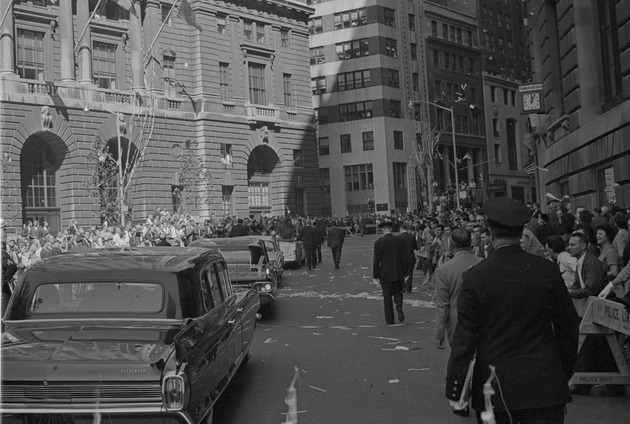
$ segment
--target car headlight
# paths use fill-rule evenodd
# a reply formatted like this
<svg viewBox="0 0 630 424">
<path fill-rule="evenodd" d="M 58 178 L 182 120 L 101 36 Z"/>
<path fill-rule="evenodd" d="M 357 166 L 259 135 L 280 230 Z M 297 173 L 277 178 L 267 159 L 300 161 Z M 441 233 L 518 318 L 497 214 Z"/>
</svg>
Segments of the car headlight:
<svg viewBox="0 0 630 424">
<path fill-rule="evenodd" d="M 270 275 L 270 269 L 268 268 L 265 269 L 266 275 Z"/>
<path fill-rule="evenodd" d="M 169 374 L 163 379 L 163 401 L 165 409 L 169 411 L 178 411 L 184 409 L 186 405 L 188 394 L 186 381 L 182 374 Z"/>
<path fill-rule="evenodd" d="M 265 291 L 269 291 L 268 292 L 272 290 L 272 285 L 268 283 L 264 285 L 264 286 Z"/>
</svg>

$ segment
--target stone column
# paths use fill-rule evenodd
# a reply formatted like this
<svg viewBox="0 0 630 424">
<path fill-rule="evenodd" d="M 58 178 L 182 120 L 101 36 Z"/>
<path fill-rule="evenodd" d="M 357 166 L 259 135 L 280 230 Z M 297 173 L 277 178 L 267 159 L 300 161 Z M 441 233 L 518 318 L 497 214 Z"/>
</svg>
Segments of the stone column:
<svg viewBox="0 0 630 424">
<path fill-rule="evenodd" d="M 135 8 L 136 14 L 130 13 L 130 24 L 128 37 L 128 41 L 131 46 L 131 57 L 132 79 L 132 89 L 137 90 L 144 90 L 145 86 L 144 79 L 143 53 L 142 48 L 143 45 L 142 34 L 141 7 L 139 2 L 136 2 L 131 5 Z"/>
<path fill-rule="evenodd" d="M 3 23 L 0 27 L 0 75 L 4 75 L 15 74 L 14 51 L 14 33 L 13 28 L 14 24 L 13 19 L 13 0 L 0 0 L 0 19 L 7 13 Z"/>
<path fill-rule="evenodd" d="M 77 16 L 78 30 L 81 31 L 86 28 L 82 38 L 78 40 L 79 46 L 78 56 L 79 74 L 79 82 L 82 84 L 88 84 L 93 82 L 92 75 L 92 58 L 91 35 L 91 29 L 88 21 L 90 16 L 89 6 L 89 2 L 85 1 L 79 1 L 77 4 Z"/>
<path fill-rule="evenodd" d="M 61 77 L 61 82 L 66 82 L 75 81 L 74 66 L 75 62 L 74 57 L 73 29 L 72 0 L 59 0 L 59 28 L 61 36 L 60 51 L 60 58 L 59 58 Z"/>
</svg>

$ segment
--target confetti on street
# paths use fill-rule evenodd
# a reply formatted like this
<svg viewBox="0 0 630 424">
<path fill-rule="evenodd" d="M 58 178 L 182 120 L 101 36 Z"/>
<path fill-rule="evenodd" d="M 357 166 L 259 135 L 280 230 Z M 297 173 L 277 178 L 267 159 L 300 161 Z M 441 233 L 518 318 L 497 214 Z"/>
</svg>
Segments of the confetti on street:
<svg viewBox="0 0 630 424">
<path fill-rule="evenodd" d="M 393 379 L 390 379 L 389 382 L 391 384 L 395 384 L 400 382 L 401 381 L 397 378 Z"/>
<path fill-rule="evenodd" d="M 313 389 L 316 390 L 326 393 L 327 391 L 323 389 L 310 385 L 308 387 Z"/>
<path fill-rule="evenodd" d="M 406 370 L 408 371 L 427 371 L 431 369 L 427 367 L 428 368 L 410 368 Z"/>
<path fill-rule="evenodd" d="M 278 341 L 271 338 L 269 338 L 265 340 L 264 343 L 266 344 L 275 342 Z"/>
</svg>

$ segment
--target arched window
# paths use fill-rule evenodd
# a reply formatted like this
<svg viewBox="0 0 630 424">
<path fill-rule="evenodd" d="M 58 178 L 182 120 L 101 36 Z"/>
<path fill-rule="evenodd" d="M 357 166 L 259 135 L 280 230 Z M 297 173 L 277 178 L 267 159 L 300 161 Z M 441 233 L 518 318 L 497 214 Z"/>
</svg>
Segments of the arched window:
<svg viewBox="0 0 630 424">
<path fill-rule="evenodd" d="M 24 146 L 21 156 L 21 181 L 23 204 L 25 208 L 53 208 L 57 207 L 56 172 L 57 166 L 55 165 L 54 154 L 46 141 L 36 138 L 28 141 Z"/>
</svg>

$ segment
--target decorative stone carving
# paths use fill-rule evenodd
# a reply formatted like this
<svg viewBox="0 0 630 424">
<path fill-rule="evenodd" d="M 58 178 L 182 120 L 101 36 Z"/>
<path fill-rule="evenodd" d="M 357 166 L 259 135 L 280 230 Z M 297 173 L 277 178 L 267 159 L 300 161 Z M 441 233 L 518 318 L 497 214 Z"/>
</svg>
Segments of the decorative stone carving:
<svg viewBox="0 0 630 424">
<path fill-rule="evenodd" d="M 43 131 L 46 131 L 52 129 L 53 123 L 53 118 L 50 112 L 50 110 L 49 106 L 43 106 L 41 110 L 41 126 Z"/>
</svg>

